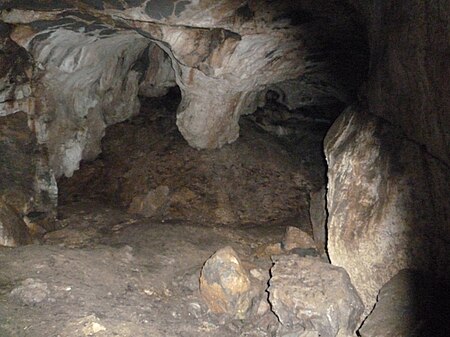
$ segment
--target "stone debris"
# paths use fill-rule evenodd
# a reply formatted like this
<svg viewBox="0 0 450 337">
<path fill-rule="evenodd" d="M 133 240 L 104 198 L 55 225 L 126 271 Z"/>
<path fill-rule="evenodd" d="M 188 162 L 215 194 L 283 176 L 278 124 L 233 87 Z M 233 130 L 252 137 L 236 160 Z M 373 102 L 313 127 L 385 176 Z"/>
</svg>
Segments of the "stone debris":
<svg viewBox="0 0 450 337">
<path fill-rule="evenodd" d="M 236 252 L 230 247 L 226 247 L 219 250 L 207 260 L 203 267 L 200 278 L 200 292 L 211 311 L 218 314 L 225 314 L 234 318 L 240 319 L 244 319 L 247 315 L 252 305 L 252 300 L 256 295 L 253 290 L 249 274 L 244 268 Z"/>
<path fill-rule="evenodd" d="M 362 327 L 359 331 L 361 337 L 381 337 L 385 336 L 406 337 L 417 337 L 427 335 L 420 329 L 425 326 L 425 321 L 419 307 L 419 302 L 424 302 L 423 299 L 419 300 L 422 295 L 424 287 L 417 272 L 405 269 L 401 271 L 382 287 L 378 296 L 378 301 L 373 311 L 365 321 Z"/>
<path fill-rule="evenodd" d="M 142 215 L 146 217 L 150 217 L 162 214 L 168 205 L 169 201 L 169 187 L 165 186 L 160 186 L 153 190 L 152 190 L 145 195 L 142 195 L 134 197 L 128 209 L 128 213 L 138 214 Z"/>
<path fill-rule="evenodd" d="M 42 302 L 49 296 L 50 292 L 47 283 L 43 282 L 38 279 L 28 278 L 22 282 L 22 284 L 11 291 L 10 296 L 11 296 L 20 302 L 25 305 L 32 306 Z"/>
<path fill-rule="evenodd" d="M 313 258 L 303 258 L 296 255 L 283 255 L 274 258 L 274 265 L 271 270 L 272 277 L 269 282 L 269 301 L 273 311 L 281 324 L 280 331 L 286 334 L 296 331 L 301 328 L 311 331 L 317 331 L 321 337 L 346 337 L 354 334 L 358 326 L 364 307 L 345 270 Z"/>
<path fill-rule="evenodd" d="M 309 249 L 317 249 L 314 240 L 308 234 L 296 227 L 288 226 L 281 244 L 281 246 L 284 250 L 289 251 L 296 248 Z"/>
</svg>

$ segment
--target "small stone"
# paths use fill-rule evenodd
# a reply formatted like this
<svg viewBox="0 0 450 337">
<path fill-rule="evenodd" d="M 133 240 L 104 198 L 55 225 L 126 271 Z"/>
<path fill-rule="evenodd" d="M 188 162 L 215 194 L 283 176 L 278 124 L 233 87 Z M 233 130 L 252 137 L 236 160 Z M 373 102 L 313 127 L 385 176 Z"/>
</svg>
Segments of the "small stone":
<svg viewBox="0 0 450 337">
<path fill-rule="evenodd" d="M 281 247 L 281 243 L 276 243 L 272 244 L 264 245 L 258 248 L 256 252 L 256 255 L 260 257 L 269 257 L 273 255 L 279 255 L 283 253 L 283 251 Z"/>
<path fill-rule="evenodd" d="M 11 291 L 10 296 L 16 299 L 23 304 L 31 306 L 40 303 L 46 299 L 50 293 L 47 283 L 43 282 L 38 279 L 29 278 L 24 280 L 20 286 L 16 288 Z"/>
<path fill-rule="evenodd" d="M 262 270 L 254 268 L 255 269 L 251 269 L 250 272 L 251 276 L 260 281 L 264 281 L 266 279 L 262 271 Z"/>
<path fill-rule="evenodd" d="M 245 318 L 252 304 L 252 300 L 254 296 L 248 272 L 244 268 L 236 252 L 230 247 L 226 247 L 219 250 L 210 258 L 205 263 L 202 270 L 200 280 L 200 292 L 211 311 L 217 314 L 226 314 L 234 318 L 241 319 Z"/>
<path fill-rule="evenodd" d="M 296 331 L 300 328 L 318 332 L 321 337 L 346 337 L 354 334 L 358 326 L 364 307 L 345 270 L 313 258 L 305 258 L 294 255 L 283 255 L 274 259 L 274 265 L 271 270 L 272 277 L 269 282 L 269 300 L 273 311 L 277 316 L 284 329 L 290 330 L 284 333 Z"/>
<path fill-rule="evenodd" d="M 142 215 L 146 217 L 150 217 L 158 215 L 163 213 L 167 207 L 169 203 L 169 195 L 170 189 L 166 186 L 160 186 L 155 189 L 149 192 L 145 195 L 138 196 L 134 197 L 128 209 L 129 213 Z"/>
<path fill-rule="evenodd" d="M 102 325 L 96 322 L 88 322 L 87 324 L 82 330 L 85 336 L 91 336 L 98 333 L 102 331 L 106 331 L 106 328 Z"/>
<path fill-rule="evenodd" d="M 295 248 L 310 249 L 316 249 L 315 243 L 311 236 L 296 227 L 288 226 L 281 244 L 282 248 L 287 251 L 291 250 Z"/>
<path fill-rule="evenodd" d="M 188 304 L 188 311 L 189 315 L 194 316 L 192 317 L 199 318 L 202 314 L 202 308 L 199 303 L 196 302 L 192 302 Z"/>
</svg>

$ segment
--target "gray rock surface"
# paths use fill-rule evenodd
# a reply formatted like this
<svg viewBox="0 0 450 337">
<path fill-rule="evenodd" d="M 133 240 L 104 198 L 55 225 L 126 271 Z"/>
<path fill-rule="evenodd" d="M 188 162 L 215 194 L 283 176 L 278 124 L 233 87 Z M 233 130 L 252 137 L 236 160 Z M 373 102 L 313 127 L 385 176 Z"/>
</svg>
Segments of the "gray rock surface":
<svg viewBox="0 0 450 337">
<path fill-rule="evenodd" d="M 326 200 L 326 190 L 324 186 L 321 190 L 310 192 L 310 218 L 313 231 L 313 235 L 315 243 L 320 254 L 322 255 L 326 254 L 325 250 L 326 246 L 326 223 L 327 219 Z"/>
<path fill-rule="evenodd" d="M 10 295 L 18 301 L 25 305 L 32 306 L 40 303 L 47 299 L 50 293 L 47 283 L 44 282 L 38 279 L 29 278 L 24 280 L 21 285 L 15 288 L 11 291 Z"/>
<path fill-rule="evenodd" d="M 417 337 L 426 335 L 427 324 L 421 306 L 427 299 L 423 297 L 426 289 L 425 282 L 419 279 L 423 276 L 411 270 L 402 270 L 397 274 L 382 287 L 378 295 L 378 299 L 375 308 L 365 321 L 361 329 L 359 330 L 361 337 L 385 337 L 389 336 L 404 337 Z"/>
<path fill-rule="evenodd" d="M 316 331 L 319 335 L 324 337 L 349 336 L 353 335 L 358 327 L 359 322 L 364 309 L 363 304 L 351 282 L 349 276 L 343 268 L 337 267 L 313 258 L 304 258 L 293 255 L 283 255 L 275 258 L 271 273 L 270 285 L 268 289 L 270 303 L 282 326 L 283 333 L 294 332 L 302 328 L 311 332 Z"/>
</svg>

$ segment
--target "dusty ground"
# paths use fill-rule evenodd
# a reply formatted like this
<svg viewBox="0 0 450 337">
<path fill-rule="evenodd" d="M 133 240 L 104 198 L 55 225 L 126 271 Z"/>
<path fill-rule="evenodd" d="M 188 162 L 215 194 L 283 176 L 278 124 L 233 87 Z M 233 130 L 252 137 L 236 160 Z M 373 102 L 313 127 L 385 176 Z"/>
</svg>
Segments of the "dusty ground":
<svg viewBox="0 0 450 337">
<path fill-rule="evenodd" d="M 297 135 L 278 139 L 243 119 L 241 137 L 236 143 L 217 151 L 201 152 L 188 148 L 174 126 L 173 105 L 162 109 L 161 102 L 156 102 L 131 121 L 110 128 L 105 138 L 101 158 L 92 163 L 85 163 L 73 178 L 60 180 L 61 196 L 56 231 L 48 233 L 31 245 L 14 249 L 0 248 L 0 336 L 62 337 L 99 336 L 270 336 L 276 320 L 273 315 L 265 315 L 257 319 L 232 321 L 209 313 L 198 292 L 198 278 L 203 263 L 218 249 L 228 245 L 237 251 L 247 268 L 258 268 L 268 275 L 271 265 L 270 256 L 263 250 L 270 244 L 280 242 L 286 226 L 293 225 L 310 232 L 308 205 L 309 191 L 323 184 L 324 169 L 320 149 L 324 128 L 310 123 Z M 171 192 L 171 205 L 155 218 L 146 218 L 125 212 L 133 196 L 160 185 L 168 185 Z"/>
</svg>

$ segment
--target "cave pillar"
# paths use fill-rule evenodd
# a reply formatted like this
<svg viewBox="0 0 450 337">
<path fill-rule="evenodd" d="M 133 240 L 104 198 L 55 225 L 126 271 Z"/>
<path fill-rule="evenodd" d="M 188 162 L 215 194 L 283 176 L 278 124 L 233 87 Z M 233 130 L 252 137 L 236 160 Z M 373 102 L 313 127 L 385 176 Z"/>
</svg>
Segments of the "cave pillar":
<svg viewBox="0 0 450 337">
<path fill-rule="evenodd" d="M 241 115 L 254 110 L 256 106 L 255 98 L 257 93 L 250 91 L 246 92 L 233 90 L 232 85 L 225 80 L 208 77 L 198 70 L 191 68 L 182 79 L 182 84 L 181 89 L 183 93 L 183 98 L 178 110 L 177 119 L 177 125 L 182 135 L 191 146 L 198 149 L 206 149 L 219 148 L 226 144 L 234 142 L 239 137 L 239 126 L 238 122 Z"/>
</svg>

